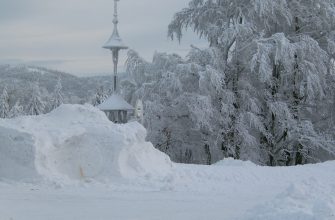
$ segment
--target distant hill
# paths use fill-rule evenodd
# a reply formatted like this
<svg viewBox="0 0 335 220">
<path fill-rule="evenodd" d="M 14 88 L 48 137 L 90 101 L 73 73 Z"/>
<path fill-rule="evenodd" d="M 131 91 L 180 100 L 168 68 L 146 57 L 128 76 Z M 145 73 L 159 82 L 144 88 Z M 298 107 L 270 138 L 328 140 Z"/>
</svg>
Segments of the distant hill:
<svg viewBox="0 0 335 220">
<path fill-rule="evenodd" d="M 67 73 L 34 66 L 16 65 L 0 65 L 0 95 L 6 85 L 10 98 L 11 105 L 12 104 L 19 100 L 24 105 L 27 103 L 30 97 L 31 93 L 32 84 L 38 80 L 43 100 L 48 101 L 49 96 L 53 91 L 58 79 L 60 78 L 63 88 L 65 103 L 83 103 L 90 102 L 99 87 L 103 86 L 106 88 L 110 88 L 112 84 L 112 76 L 78 77 Z"/>
</svg>

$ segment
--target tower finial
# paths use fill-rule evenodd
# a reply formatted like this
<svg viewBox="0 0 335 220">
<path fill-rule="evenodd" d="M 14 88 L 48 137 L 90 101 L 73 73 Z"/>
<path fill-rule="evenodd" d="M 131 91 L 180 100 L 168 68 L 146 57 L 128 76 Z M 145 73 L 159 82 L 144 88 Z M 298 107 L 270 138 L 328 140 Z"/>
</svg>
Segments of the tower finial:
<svg viewBox="0 0 335 220">
<path fill-rule="evenodd" d="M 117 25 L 118 23 L 118 13 L 117 2 L 120 0 L 114 0 L 114 20 L 113 21 L 114 25 Z"/>
<path fill-rule="evenodd" d="M 128 47 L 123 43 L 118 31 L 118 22 L 119 24 L 118 15 L 118 2 L 121 0 L 114 0 L 114 17 L 113 21 L 114 27 L 112 35 L 110 38 L 103 47 L 103 48 L 113 50 L 119 49 L 118 50 L 124 49 L 128 49 Z"/>
</svg>

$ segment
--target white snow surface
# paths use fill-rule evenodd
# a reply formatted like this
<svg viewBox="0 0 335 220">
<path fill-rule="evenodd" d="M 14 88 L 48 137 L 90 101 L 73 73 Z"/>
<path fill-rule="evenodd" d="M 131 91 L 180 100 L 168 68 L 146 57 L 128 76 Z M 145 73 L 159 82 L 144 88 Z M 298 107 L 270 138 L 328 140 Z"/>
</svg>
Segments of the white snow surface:
<svg viewBox="0 0 335 220">
<path fill-rule="evenodd" d="M 63 105 L 54 111 L 48 114 L 35 117 L 22 117 L 12 120 L 0 120 L 0 127 L 0 154 L 3 158 L 0 162 L 0 178 L 15 180 L 33 180 L 41 178 L 53 181 L 64 182 L 83 179 L 88 180 L 105 181 L 119 177 L 132 178 L 138 176 L 153 175 L 157 176 L 168 174 L 172 166 L 170 159 L 164 154 L 154 148 L 151 143 L 145 141 L 146 131 L 139 123 L 135 122 L 123 125 L 112 124 L 103 113 L 92 106 L 72 105 Z"/>
<path fill-rule="evenodd" d="M 154 148 L 151 143 L 145 141 L 146 131 L 140 124 L 135 122 L 123 125 L 116 125 L 109 121 L 104 114 L 92 106 L 64 105 L 47 115 L 22 117 L 9 120 L 0 120 L 0 220 L 75 220 L 107 220 L 111 219 L 122 220 L 200 220 L 204 219 L 255 220 L 335 220 L 335 162 L 293 167 L 280 167 L 274 168 L 258 166 L 252 163 L 227 159 L 210 166 L 177 164 L 172 163 L 167 156 Z"/>
</svg>

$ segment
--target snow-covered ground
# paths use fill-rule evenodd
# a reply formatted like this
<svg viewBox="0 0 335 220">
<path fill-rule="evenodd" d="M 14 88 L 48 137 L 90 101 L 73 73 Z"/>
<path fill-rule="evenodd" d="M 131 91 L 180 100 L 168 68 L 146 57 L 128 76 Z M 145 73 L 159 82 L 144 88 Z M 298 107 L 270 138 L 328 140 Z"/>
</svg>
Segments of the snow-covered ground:
<svg viewBox="0 0 335 220">
<path fill-rule="evenodd" d="M 22 117 L 17 119 L 0 121 L 0 220 L 70 220 L 74 219 L 87 220 L 163 220 L 167 219 L 180 220 L 225 219 L 234 220 L 335 220 L 335 162 L 295 167 L 272 168 L 257 166 L 249 162 L 236 161 L 228 159 L 211 166 L 173 164 L 166 155 L 158 151 L 149 143 L 145 141 L 146 131 L 141 125 L 135 122 L 124 125 L 116 125 L 108 121 L 104 114 L 91 106 L 64 105 L 49 114 L 35 117 Z"/>
</svg>

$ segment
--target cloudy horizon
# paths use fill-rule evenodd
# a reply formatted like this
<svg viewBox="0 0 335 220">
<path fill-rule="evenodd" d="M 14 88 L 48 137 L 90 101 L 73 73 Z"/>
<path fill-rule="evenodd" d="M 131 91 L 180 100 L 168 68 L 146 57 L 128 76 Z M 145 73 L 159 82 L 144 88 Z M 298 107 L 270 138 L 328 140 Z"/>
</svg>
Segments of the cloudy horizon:
<svg viewBox="0 0 335 220">
<path fill-rule="evenodd" d="M 101 47 L 112 34 L 113 26 L 113 0 L 98 0 L 94 1 L 84 0 L 61 0 L 57 1 L 29 0 L 2 0 L 2 5 L 0 9 L 0 27 L 2 31 L 0 38 L 0 64 L 23 64 L 41 66 L 67 72 L 76 75 L 85 76 L 106 74 L 112 72 L 112 62 L 110 52 Z M 160 52 L 177 53 L 183 56 L 188 52 L 191 43 L 201 47 L 206 45 L 206 41 L 199 39 L 194 33 L 187 33 L 180 44 L 167 38 L 167 27 L 175 12 L 179 11 L 188 4 L 189 0 L 172 0 L 168 1 L 146 0 L 139 1 L 127 0 L 121 0 L 119 4 L 119 28 L 120 34 L 126 44 L 132 49 L 136 50 L 141 56 L 150 61 L 155 51 Z M 126 57 L 126 51 L 121 51 L 120 68 L 124 64 Z"/>
</svg>

